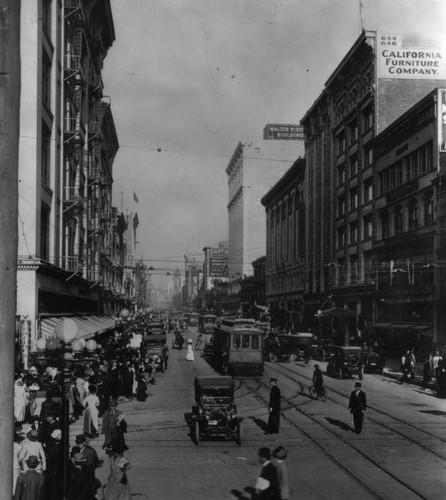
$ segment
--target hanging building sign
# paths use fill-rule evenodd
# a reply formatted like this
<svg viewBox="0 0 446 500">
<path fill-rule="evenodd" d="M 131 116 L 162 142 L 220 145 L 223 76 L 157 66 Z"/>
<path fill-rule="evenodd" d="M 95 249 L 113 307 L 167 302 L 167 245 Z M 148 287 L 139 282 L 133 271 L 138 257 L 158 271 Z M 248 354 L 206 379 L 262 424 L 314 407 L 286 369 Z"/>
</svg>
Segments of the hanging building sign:
<svg viewBox="0 0 446 500">
<path fill-rule="evenodd" d="M 377 45 L 378 78 L 403 79 L 446 79 L 446 49 L 434 48 L 412 48 L 403 46 L 400 35 L 384 35 L 378 36 Z"/>
<path fill-rule="evenodd" d="M 281 124 L 267 124 L 264 129 L 263 134 L 264 140 L 304 140 L 304 131 L 303 126 L 299 125 Z"/>
</svg>

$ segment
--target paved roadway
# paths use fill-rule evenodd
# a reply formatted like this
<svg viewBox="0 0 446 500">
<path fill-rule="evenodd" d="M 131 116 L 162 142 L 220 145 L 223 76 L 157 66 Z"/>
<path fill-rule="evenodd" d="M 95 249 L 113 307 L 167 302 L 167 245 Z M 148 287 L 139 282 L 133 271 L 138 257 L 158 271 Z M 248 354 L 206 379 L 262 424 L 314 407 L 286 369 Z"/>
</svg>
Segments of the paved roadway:
<svg viewBox="0 0 446 500">
<path fill-rule="evenodd" d="M 236 401 L 239 413 L 244 417 L 242 446 L 223 440 L 201 441 L 197 447 L 190 438 L 187 423 L 193 401 L 193 381 L 195 376 L 216 373 L 195 350 L 195 362 L 185 360 L 186 350 L 170 349 L 169 367 L 165 374 L 159 374 L 157 384 L 149 388 L 150 395 L 146 402 L 121 402 L 118 407 L 125 412 L 129 428 L 126 439 L 130 448 L 127 455 L 132 465 L 128 475 L 133 498 L 165 500 L 250 499 L 249 488 L 254 485 L 260 468 L 256 455 L 258 447 L 283 445 L 290 451 L 287 459 L 292 494 L 291 499 L 311 500 L 328 499 L 442 499 L 446 498 L 446 400 L 437 399 L 431 391 L 412 385 L 401 386 L 389 376 L 365 374 L 363 382 L 369 405 L 363 433 L 357 436 L 350 429 L 350 415 L 347 410 L 348 396 L 354 385 L 354 380 L 335 380 L 324 376 L 328 402 L 314 401 L 307 395 L 313 368 L 301 362 L 266 364 L 263 379 L 236 379 Z M 268 379 L 275 375 L 282 392 L 283 412 L 280 435 L 264 435 L 263 428 L 267 420 Z M 108 460 L 101 448 L 103 437 L 92 441 L 104 462 L 96 475 L 105 482 L 108 472 Z M 71 427 L 72 437 L 80 431 L 81 425 L 80 420 Z M 195 342 L 197 334 L 195 329 L 190 329 L 189 336 Z"/>
</svg>

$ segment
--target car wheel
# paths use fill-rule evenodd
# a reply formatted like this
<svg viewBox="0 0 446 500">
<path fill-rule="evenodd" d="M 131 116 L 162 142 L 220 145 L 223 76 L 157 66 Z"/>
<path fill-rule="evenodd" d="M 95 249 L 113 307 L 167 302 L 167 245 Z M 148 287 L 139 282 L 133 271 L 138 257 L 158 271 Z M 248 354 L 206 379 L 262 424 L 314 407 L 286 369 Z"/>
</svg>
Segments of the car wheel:
<svg viewBox="0 0 446 500">
<path fill-rule="evenodd" d="M 271 352 L 270 351 L 268 356 L 270 361 L 274 363 L 275 362 L 277 361 L 277 357 L 275 353 Z"/>
<path fill-rule="evenodd" d="M 235 440 L 238 445 L 241 445 L 242 437 L 242 435 L 241 422 L 238 422 L 235 436 Z"/>
<path fill-rule="evenodd" d="M 293 362 L 296 361 L 296 357 L 297 358 L 295 354 L 290 354 L 289 357 L 289 362 Z"/>
<path fill-rule="evenodd" d="M 337 377 L 340 381 L 342 378 L 342 370 L 343 369 L 339 368 L 337 373 Z"/>
<path fill-rule="evenodd" d="M 200 428 L 198 420 L 195 420 L 195 434 L 194 436 L 195 440 L 195 444 L 197 444 L 198 445 L 200 441 L 199 426 Z"/>
</svg>

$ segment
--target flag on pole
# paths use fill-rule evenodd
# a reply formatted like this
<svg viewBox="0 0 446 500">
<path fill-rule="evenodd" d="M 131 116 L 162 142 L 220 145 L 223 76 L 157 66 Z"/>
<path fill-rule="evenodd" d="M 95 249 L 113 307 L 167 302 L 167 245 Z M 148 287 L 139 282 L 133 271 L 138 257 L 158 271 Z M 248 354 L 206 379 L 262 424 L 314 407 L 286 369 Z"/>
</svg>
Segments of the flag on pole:
<svg viewBox="0 0 446 500">
<path fill-rule="evenodd" d="M 133 194 L 133 198 L 135 203 L 139 203 L 138 197 L 137 196 L 135 192 Z"/>
</svg>

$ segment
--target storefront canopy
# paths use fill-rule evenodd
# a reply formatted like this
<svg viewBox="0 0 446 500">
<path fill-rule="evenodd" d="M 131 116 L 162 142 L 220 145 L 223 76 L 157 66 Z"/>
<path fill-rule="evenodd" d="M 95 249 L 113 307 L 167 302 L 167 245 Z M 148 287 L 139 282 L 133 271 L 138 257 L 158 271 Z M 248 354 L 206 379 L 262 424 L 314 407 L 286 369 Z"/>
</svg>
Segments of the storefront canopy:
<svg viewBox="0 0 446 500">
<path fill-rule="evenodd" d="M 41 318 L 40 323 L 40 337 L 47 339 L 55 338 L 55 329 L 57 324 L 61 321 L 68 318 L 75 321 L 78 327 L 78 338 L 88 339 L 112 330 L 116 327 L 115 319 L 113 316 L 105 315 L 81 315 L 77 316 L 54 316 Z"/>
<path fill-rule="evenodd" d="M 329 309 L 323 310 L 320 312 L 320 316 L 326 318 L 352 318 L 356 317 L 356 312 L 347 309 L 341 308 L 333 308 Z"/>
</svg>

